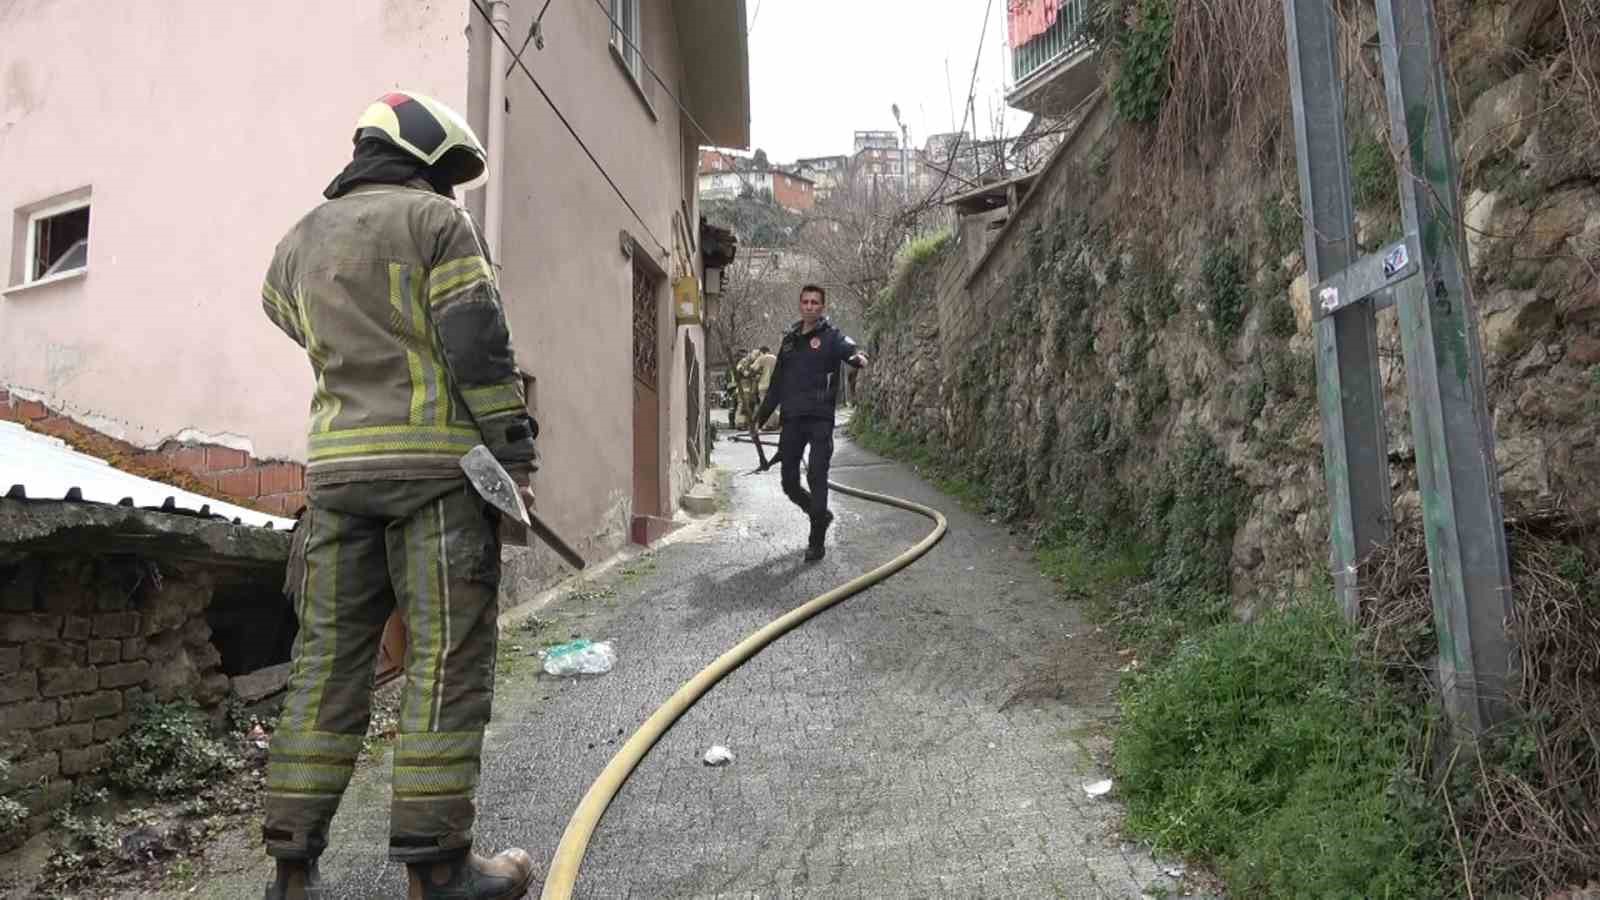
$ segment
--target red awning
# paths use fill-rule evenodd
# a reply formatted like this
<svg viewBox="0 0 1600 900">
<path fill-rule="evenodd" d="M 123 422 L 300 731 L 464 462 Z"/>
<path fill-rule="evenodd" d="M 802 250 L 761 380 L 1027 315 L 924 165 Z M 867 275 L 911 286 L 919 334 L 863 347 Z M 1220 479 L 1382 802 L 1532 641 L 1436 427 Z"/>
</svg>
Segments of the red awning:
<svg viewBox="0 0 1600 900">
<path fill-rule="evenodd" d="M 1014 49 L 1019 47 L 1046 31 L 1055 23 L 1059 10 L 1060 0 L 1008 0 L 1009 45 Z"/>
</svg>

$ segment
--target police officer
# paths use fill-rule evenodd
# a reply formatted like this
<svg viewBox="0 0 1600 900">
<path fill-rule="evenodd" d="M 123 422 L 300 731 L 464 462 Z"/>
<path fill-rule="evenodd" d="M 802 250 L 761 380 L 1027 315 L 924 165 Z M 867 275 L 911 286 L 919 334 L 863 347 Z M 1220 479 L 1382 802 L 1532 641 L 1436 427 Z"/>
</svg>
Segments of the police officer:
<svg viewBox="0 0 1600 900">
<path fill-rule="evenodd" d="M 822 287 L 809 284 L 801 289 L 799 300 L 800 320 L 783 336 L 769 390 L 765 394 L 756 421 L 763 426 L 780 403 L 784 411 L 779 441 L 782 487 L 787 496 L 809 516 L 811 524 L 806 561 L 823 559 L 825 533 L 834 518 L 827 505 L 828 473 L 833 447 L 833 433 L 839 369 L 846 362 L 857 371 L 869 362 L 853 340 L 833 327 L 824 314 L 827 295 Z M 799 457 L 809 448 L 807 480 L 810 491 L 799 487 Z"/>
<path fill-rule="evenodd" d="M 324 192 L 328 200 L 301 219 L 278 245 L 262 290 L 266 316 L 307 351 L 315 379 L 308 438 L 308 509 L 296 529 L 287 582 L 300 622 L 286 698 L 270 753 L 263 834 L 278 871 L 266 900 L 323 897 L 316 863 L 367 732 L 373 669 L 384 623 L 397 602 L 410 634 L 392 781 L 389 857 L 407 865 L 410 899 L 510 900 L 524 895 L 533 875 L 533 861 L 519 848 L 486 858 L 471 853 L 481 746 L 493 694 L 500 553 L 497 514 L 471 490 L 458 465 L 463 454 L 484 443 L 525 488 L 534 466 L 537 425 L 529 415 L 495 276 L 476 225 L 453 199 L 453 189 L 482 182 L 485 151 L 464 120 L 440 102 L 416 93 L 394 92 L 371 104 L 356 124 L 353 159 Z"/>
</svg>

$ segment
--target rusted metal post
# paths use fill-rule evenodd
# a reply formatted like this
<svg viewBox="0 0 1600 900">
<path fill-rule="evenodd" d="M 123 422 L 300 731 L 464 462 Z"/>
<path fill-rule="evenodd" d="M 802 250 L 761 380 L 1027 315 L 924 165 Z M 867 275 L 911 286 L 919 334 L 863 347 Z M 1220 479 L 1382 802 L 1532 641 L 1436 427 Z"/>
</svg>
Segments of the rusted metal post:
<svg viewBox="0 0 1600 900">
<path fill-rule="evenodd" d="M 1407 280 L 1396 289 L 1427 545 L 1435 623 L 1440 649 L 1440 676 L 1446 707 L 1455 722 L 1477 733 L 1503 717 L 1508 683 L 1517 658 L 1507 628 L 1513 613 L 1509 562 L 1479 336 L 1472 306 L 1460 201 L 1437 25 L 1431 0 L 1377 0 L 1385 84 L 1394 142 L 1401 153 L 1401 197 L 1404 229 L 1419 240 L 1421 277 Z"/>
<path fill-rule="evenodd" d="M 1360 610 L 1355 566 L 1362 556 L 1389 541 L 1392 517 L 1375 308 L 1367 302 L 1332 310 L 1320 309 L 1314 292 L 1316 355 L 1324 452 L 1324 472 L 1330 507 L 1331 568 L 1337 598 L 1351 619 Z M 1304 243 L 1309 282 L 1315 284 L 1347 269 L 1357 260 L 1354 214 L 1344 118 L 1343 82 L 1339 71 L 1336 16 L 1328 0 L 1284 0 L 1301 201 L 1304 208 Z"/>
</svg>

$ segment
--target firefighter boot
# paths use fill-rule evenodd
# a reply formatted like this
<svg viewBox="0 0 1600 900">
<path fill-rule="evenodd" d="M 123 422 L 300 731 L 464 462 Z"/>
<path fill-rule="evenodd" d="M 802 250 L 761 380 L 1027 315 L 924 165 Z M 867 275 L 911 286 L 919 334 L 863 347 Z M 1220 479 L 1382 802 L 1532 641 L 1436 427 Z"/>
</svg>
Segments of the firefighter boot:
<svg viewBox="0 0 1600 900">
<path fill-rule="evenodd" d="M 515 900 L 524 896 L 533 878 L 534 865 L 528 854 L 520 848 L 512 848 L 487 859 L 470 852 L 451 859 L 408 864 L 408 900 Z"/>
<path fill-rule="evenodd" d="M 323 891 L 315 860 L 293 860 L 279 859 L 277 863 L 275 880 L 266 889 L 264 896 L 265 900 L 321 900 L 325 895 Z"/>
</svg>

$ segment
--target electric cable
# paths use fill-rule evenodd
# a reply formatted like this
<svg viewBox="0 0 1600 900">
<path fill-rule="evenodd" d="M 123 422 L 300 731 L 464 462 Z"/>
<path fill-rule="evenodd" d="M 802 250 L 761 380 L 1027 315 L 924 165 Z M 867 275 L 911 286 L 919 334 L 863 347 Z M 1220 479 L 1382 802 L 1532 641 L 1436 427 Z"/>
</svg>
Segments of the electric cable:
<svg viewBox="0 0 1600 900">
<path fill-rule="evenodd" d="M 592 0 L 612 24 L 614 33 L 620 36 L 635 55 L 641 65 L 704 140 L 703 146 L 715 148 L 719 146 L 694 117 L 687 107 L 648 62 L 642 49 L 636 43 L 602 0 Z M 737 167 L 732 171 L 745 187 L 753 187 L 745 172 L 740 171 Z M 759 2 L 755 13 L 759 15 Z"/>
<path fill-rule="evenodd" d="M 516 53 L 510 41 L 499 30 L 480 0 L 470 0 L 494 36 L 517 58 L 515 64 L 529 80 L 585 154 L 640 225 L 660 249 L 663 255 L 670 255 L 670 251 L 654 233 L 646 222 L 580 136 L 550 96 Z"/>
<path fill-rule="evenodd" d="M 964 109 L 961 127 L 958 131 L 950 155 L 950 165 L 953 167 L 969 117 L 975 92 L 976 77 L 981 59 L 989 21 L 993 5 L 993 0 L 989 0 L 985 9 L 985 15 L 969 83 L 969 90 Z M 950 174 L 947 168 L 938 185 L 923 198 L 913 209 L 921 210 L 930 206 L 930 202 L 943 188 Z"/>
<path fill-rule="evenodd" d="M 723 678 L 769 644 L 822 611 L 883 580 L 921 557 L 945 535 L 949 523 L 940 511 L 905 499 L 851 487 L 829 480 L 829 487 L 839 493 L 917 513 L 933 520 L 936 526 L 914 546 L 887 562 L 816 597 L 751 634 L 677 689 L 628 739 L 593 782 L 570 819 L 549 866 L 541 896 L 542 900 L 570 900 L 587 846 L 602 816 L 633 770 L 676 720 Z"/>
</svg>

